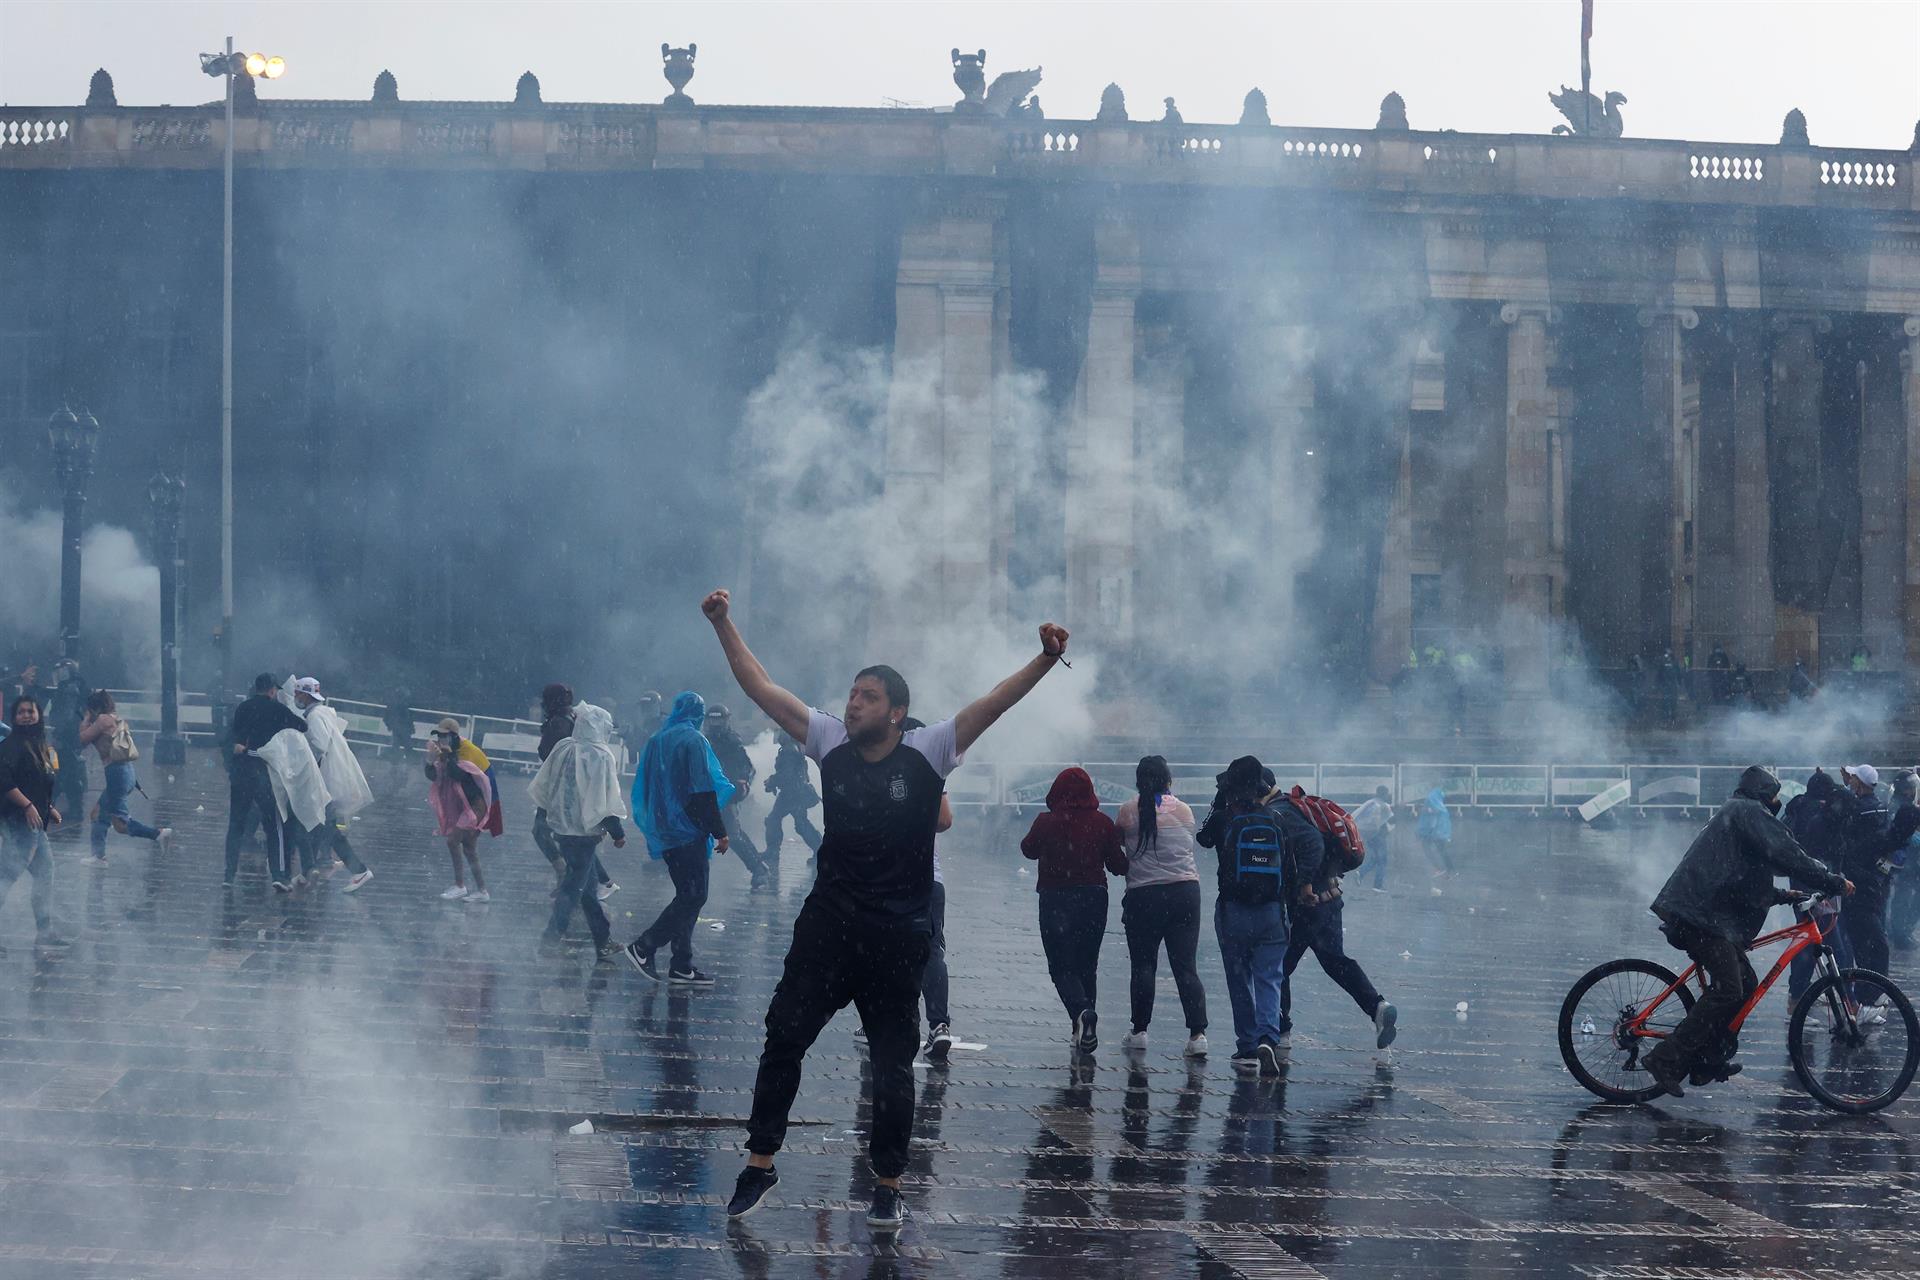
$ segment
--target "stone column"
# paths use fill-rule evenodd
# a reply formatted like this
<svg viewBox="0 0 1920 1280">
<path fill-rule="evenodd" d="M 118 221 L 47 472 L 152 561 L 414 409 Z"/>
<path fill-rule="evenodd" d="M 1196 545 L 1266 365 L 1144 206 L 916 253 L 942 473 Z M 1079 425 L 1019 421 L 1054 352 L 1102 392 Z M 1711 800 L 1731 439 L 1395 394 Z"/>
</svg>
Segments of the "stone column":
<svg viewBox="0 0 1920 1280">
<path fill-rule="evenodd" d="M 1890 369 L 1883 349 L 1857 365 L 1859 401 L 1858 488 L 1860 499 L 1860 618 L 1863 637 L 1876 665 L 1895 670 L 1904 654 L 1906 553 L 1907 450 L 1912 446 L 1904 431 L 1906 424 L 1897 367 Z"/>
<path fill-rule="evenodd" d="M 1131 644 L 1134 561 L 1135 396 L 1134 392 L 1135 308 L 1140 286 L 1139 246 L 1133 227 L 1123 216 L 1103 215 L 1095 230 L 1096 269 L 1087 334 L 1087 347 L 1078 390 L 1078 421 L 1069 437 L 1066 462 L 1069 481 L 1065 504 L 1069 616 L 1116 652 Z"/>
<path fill-rule="evenodd" d="M 1695 535 L 1695 664 L 1701 668 L 1714 643 L 1724 644 L 1731 660 L 1762 670 L 1773 664 L 1774 609 L 1769 540 L 1769 486 L 1766 455 L 1765 354 L 1759 320 L 1751 314 L 1722 313 L 1703 334 Z"/>
<path fill-rule="evenodd" d="M 1914 545 L 1920 533 L 1920 316 L 1909 316 L 1904 321 L 1902 331 L 1906 341 L 1900 359 L 1903 393 L 1904 456 L 1905 472 L 1904 499 L 1905 532 L 1903 621 L 1904 627 L 1905 661 L 1910 681 L 1920 670 L 1920 546 Z"/>
<path fill-rule="evenodd" d="M 1507 329 L 1504 574 L 1505 590 L 1500 629 L 1508 696 L 1523 699 L 1543 696 L 1547 692 L 1552 621 L 1564 598 L 1565 565 L 1553 542 L 1552 482 L 1548 436 L 1552 409 L 1547 374 L 1548 352 L 1547 326 L 1554 314 L 1546 304 L 1507 303 L 1500 312 Z"/>
<path fill-rule="evenodd" d="M 1382 356 L 1375 366 L 1375 376 L 1383 380 L 1381 394 L 1386 404 L 1393 457 L 1393 483 L 1383 531 L 1368 653 L 1368 673 L 1372 681 L 1383 684 L 1393 679 L 1405 664 L 1411 646 L 1413 533 L 1412 528 L 1412 485 L 1410 429 L 1416 371 L 1422 352 L 1433 355 L 1425 343 L 1425 313 L 1411 306 L 1388 311 L 1376 322 L 1381 328 L 1376 345 Z"/>
<path fill-rule="evenodd" d="M 1645 508 L 1654 517 L 1639 531 L 1641 595 L 1645 633 L 1681 661 L 1693 619 L 1693 549 L 1687 532 L 1693 524 L 1693 485 L 1697 442 L 1684 413 L 1684 355 L 1682 334 L 1698 328 L 1698 314 L 1690 308 L 1644 308 L 1637 317 L 1643 331 L 1642 390 L 1643 421 L 1646 425 L 1644 465 L 1641 475 Z"/>
<path fill-rule="evenodd" d="M 1185 338 L 1165 315 L 1153 322 L 1136 317 L 1135 419 L 1137 440 L 1134 494 L 1135 591 L 1153 590 L 1161 607 L 1135 613 L 1134 639 L 1142 655 L 1180 655 L 1190 643 L 1194 632 L 1182 603 L 1187 597 L 1176 586 L 1191 569 L 1182 552 L 1190 500 L 1184 487 L 1185 439 L 1184 402 L 1189 361 Z"/>
<path fill-rule="evenodd" d="M 938 207 L 903 229 L 896 288 L 896 325 L 885 443 L 884 496 L 892 545 L 879 548 L 871 629 L 876 652 L 899 654 L 902 663 L 930 649 L 926 631 L 994 624 L 991 567 L 1000 539 L 993 488 L 996 353 L 1004 353 L 1006 269 L 997 205 L 986 201 Z"/>
<path fill-rule="evenodd" d="M 1778 504 L 1772 519 L 1772 562 L 1776 601 L 1774 666 L 1783 671 L 1802 659 L 1812 670 L 1819 658 L 1819 616 L 1826 601 L 1829 567 L 1821 561 L 1819 536 L 1820 496 L 1826 482 L 1821 465 L 1821 407 L 1824 373 L 1817 336 L 1832 329 L 1826 316 L 1786 312 L 1773 315 L 1772 398 L 1768 444 L 1770 479 L 1778 483 L 1784 475 L 1793 477 L 1792 500 Z"/>
<path fill-rule="evenodd" d="M 1731 556 L 1733 596 L 1731 612 L 1736 642 L 1728 646 L 1731 658 L 1757 671 L 1771 666 L 1776 642 L 1777 617 L 1771 548 L 1771 484 L 1768 460 L 1766 387 L 1766 361 L 1759 317 L 1737 316 L 1729 317 L 1733 508 Z"/>
</svg>

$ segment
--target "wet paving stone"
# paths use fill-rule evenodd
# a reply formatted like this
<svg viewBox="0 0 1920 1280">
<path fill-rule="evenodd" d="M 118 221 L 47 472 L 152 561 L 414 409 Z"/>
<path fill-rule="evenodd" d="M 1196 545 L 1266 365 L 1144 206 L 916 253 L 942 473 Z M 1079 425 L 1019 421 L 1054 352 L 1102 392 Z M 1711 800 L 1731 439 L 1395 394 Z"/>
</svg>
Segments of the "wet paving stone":
<svg viewBox="0 0 1920 1280">
<path fill-rule="evenodd" d="M 354 896 L 339 881 L 288 896 L 272 894 L 253 856 L 230 900 L 219 892 L 225 787 L 202 758 L 176 777 L 143 779 L 181 838 L 170 859 L 116 837 L 104 871 L 85 864 L 83 840 L 58 842 L 56 912 L 78 937 L 70 955 L 35 958 L 24 889 L 0 913 L 0 1275 L 70 1280 L 190 1277 L 1000 1276 L 1239 1277 L 1546 1276 L 1625 1280 L 1920 1276 L 1920 1127 L 1912 1099 L 1874 1118 L 1837 1117 L 1806 1099 L 1785 1060 L 1783 993 L 1773 994 L 1744 1039 L 1745 1076 L 1653 1108 L 1614 1108 L 1583 1093 L 1560 1065 L 1552 1023 L 1567 985 L 1590 965 L 1623 954 L 1675 961 L 1643 907 L 1692 832 L 1680 824 L 1592 831 L 1556 821 L 1462 825 L 1461 878 L 1436 885 L 1411 854 L 1391 869 L 1388 893 L 1354 892 L 1346 916 L 1349 948 L 1403 1013 L 1397 1046 L 1375 1051 L 1370 1026 L 1308 959 L 1296 983 L 1298 1031 L 1281 1080 L 1236 1080 L 1216 950 L 1203 938 L 1213 1057 L 1184 1062 L 1177 998 L 1163 970 L 1149 1050 L 1073 1056 L 1038 946 L 1032 884 L 1015 852 L 970 839 L 967 815 L 944 846 L 956 1036 L 967 1044 L 943 1070 L 920 1064 L 907 1231 L 878 1240 L 864 1227 L 867 1064 L 849 1011 L 830 1024 L 809 1061 L 777 1192 L 762 1213 L 730 1228 L 722 1210 L 739 1164 L 764 1011 L 808 877 L 802 847 L 785 849 L 782 891 L 752 895 L 738 861 L 721 858 L 694 945 L 719 985 L 694 995 L 661 988 L 578 947 L 537 954 L 551 876 L 531 845 L 523 781 L 508 783 L 509 835 L 482 847 L 494 901 L 478 907 L 438 900 L 449 874 L 412 769 L 373 762 L 381 802 L 352 828 L 377 877 Z M 670 896 L 665 874 L 632 848 L 607 857 L 622 890 L 606 903 L 621 938 L 636 933 Z M 1126 960 L 1116 893 L 1101 968 L 1103 1029 L 1110 1042 L 1126 1029 Z M 1895 979 L 1920 986 L 1908 956 L 1898 955 Z"/>
</svg>

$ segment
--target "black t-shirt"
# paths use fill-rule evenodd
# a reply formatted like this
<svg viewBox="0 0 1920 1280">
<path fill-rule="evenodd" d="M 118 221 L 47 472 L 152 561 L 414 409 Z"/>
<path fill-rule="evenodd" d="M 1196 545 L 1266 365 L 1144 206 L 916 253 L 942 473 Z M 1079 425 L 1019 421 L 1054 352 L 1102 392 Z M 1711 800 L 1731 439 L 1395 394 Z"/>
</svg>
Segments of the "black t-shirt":
<svg viewBox="0 0 1920 1280">
<path fill-rule="evenodd" d="M 57 751 L 42 752 L 30 744 L 25 733 L 17 730 L 0 744 L 0 818 L 25 823 L 24 812 L 3 798 L 16 787 L 45 821 L 50 813 L 58 776 Z"/>
<path fill-rule="evenodd" d="M 824 832 L 817 858 L 818 875 L 810 899 L 858 923 L 929 932 L 935 836 L 945 779 L 962 761 L 952 720 L 907 732 L 893 752 L 878 762 L 867 762 L 849 740 L 842 721 L 815 709 L 810 714 L 805 751 L 820 766 Z"/>
</svg>

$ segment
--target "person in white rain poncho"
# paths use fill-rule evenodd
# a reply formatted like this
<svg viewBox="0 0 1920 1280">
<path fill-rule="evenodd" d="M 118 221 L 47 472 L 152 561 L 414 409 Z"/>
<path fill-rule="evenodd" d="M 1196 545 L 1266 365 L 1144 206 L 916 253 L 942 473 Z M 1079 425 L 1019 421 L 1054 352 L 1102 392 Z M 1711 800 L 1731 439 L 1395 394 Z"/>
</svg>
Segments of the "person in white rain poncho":
<svg viewBox="0 0 1920 1280">
<path fill-rule="evenodd" d="M 318 763 L 329 798 L 322 826 L 304 832 L 303 845 L 308 856 L 322 847 L 346 866 L 351 876 L 345 890 L 354 893 L 374 876 L 357 854 L 347 836 L 347 822 L 372 802 L 370 786 L 345 736 L 342 718 L 327 702 L 315 677 L 294 680 L 293 691 L 296 708 L 306 719 L 308 743 Z M 324 859 L 318 875 L 331 875 L 330 859 Z M 303 863 L 311 863 L 311 857 L 303 857 Z"/>
<path fill-rule="evenodd" d="M 565 870 L 542 941 L 543 947 L 553 947 L 566 930 L 576 902 L 588 923 L 599 961 L 610 961 L 619 949 L 610 943 L 610 924 L 596 893 L 595 870 L 599 841 L 610 835 L 616 848 L 625 847 L 626 839 L 622 819 L 629 816 L 618 773 L 618 760 L 612 748 L 613 720 L 605 709 L 583 702 L 573 706 L 573 735 L 557 743 L 530 786 L 530 799 L 544 813 L 565 862 Z"/>
<path fill-rule="evenodd" d="M 310 830 L 324 823 L 329 798 L 317 760 L 309 745 L 303 728 L 284 728 L 250 754 L 265 763 L 282 830 L 287 866 L 273 887 L 284 892 L 308 883 L 309 853 L 296 833 Z M 300 871 L 287 880 L 295 844 L 300 846 Z"/>
</svg>

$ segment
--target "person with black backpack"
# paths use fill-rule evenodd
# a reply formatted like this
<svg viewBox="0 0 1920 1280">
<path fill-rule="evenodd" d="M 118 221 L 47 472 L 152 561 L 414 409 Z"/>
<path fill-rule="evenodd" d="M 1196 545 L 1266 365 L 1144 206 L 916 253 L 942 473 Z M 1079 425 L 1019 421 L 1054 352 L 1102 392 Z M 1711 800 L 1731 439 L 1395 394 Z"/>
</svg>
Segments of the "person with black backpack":
<svg viewBox="0 0 1920 1280">
<path fill-rule="evenodd" d="M 1195 839 L 1198 845 L 1216 850 L 1219 859 L 1215 926 L 1235 1028 L 1234 1069 L 1270 1076 L 1279 1075 L 1282 993 L 1290 930 L 1286 904 L 1300 880 L 1300 866 L 1317 869 L 1323 857 L 1321 833 L 1299 809 L 1279 799 L 1272 775 L 1252 755 L 1235 759 L 1217 779 L 1218 788 L 1211 811 Z"/>
</svg>

